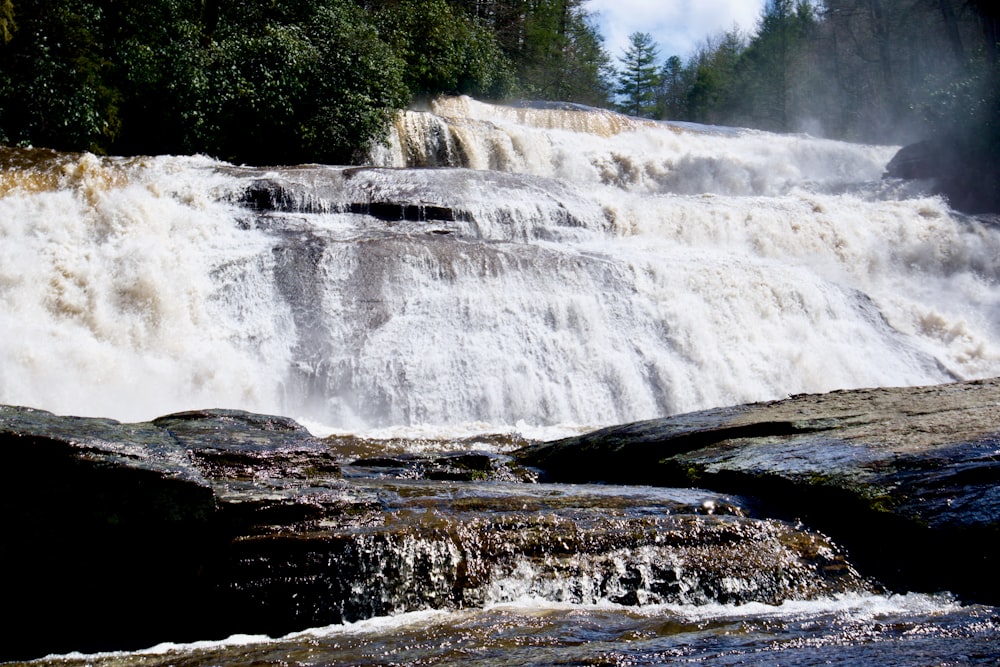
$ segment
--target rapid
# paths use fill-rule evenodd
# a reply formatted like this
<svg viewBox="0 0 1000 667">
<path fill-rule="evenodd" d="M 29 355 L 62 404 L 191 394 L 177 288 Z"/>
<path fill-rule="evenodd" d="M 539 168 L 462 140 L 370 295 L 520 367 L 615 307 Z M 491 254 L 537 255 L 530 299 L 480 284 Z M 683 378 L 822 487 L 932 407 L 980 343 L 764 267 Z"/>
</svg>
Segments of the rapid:
<svg viewBox="0 0 1000 667">
<path fill-rule="evenodd" d="M 399 115 L 387 143 L 374 149 L 366 166 L 245 167 L 196 156 L 119 158 L 0 147 L 0 403 L 137 422 L 184 409 L 233 408 L 296 418 L 318 435 L 359 436 L 401 452 L 454 448 L 456 439 L 501 432 L 510 440 L 559 437 L 599 427 L 715 407 L 849 388 L 935 384 L 1000 375 L 1000 226 L 993 218 L 962 215 L 915 183 L 881 177 L 897 147 L 847 144 L 808 136 L 642 120 L 573 105 L 502 106 L 449 97 Z M 923 665 L 931 654 L 950 664 L 995 664 L 996 609 L 958 604 L 948 593 L 891 595 L 872 589 L 777 604 L 622 604 L 596 596 L 572 600 L 513 578 L 508 591 L 475 609 L 413 611 L 272 638 L 249 636 L 121 653 L 50 656 L 45 664 L 592 664 L 702 663 L 863 664 L 892 655 L 894 664 Z"/>
<path fill-rule="evenodd" d="M 332 429 L 467 426 L 486 429 L 587 428 L 710 407 L 851 387 L 928 384 L 1000 374 L 999 230 L 995 224 L 957 214 L 940 199 L 923 196 L 912 185 L 880 179 L 893 147 L 853 145 L 801 136 L 640 121 L 597 110 L 498 107 L 456 97 L 400 116 L 389 145 L 378 150 L 369 169 L 314 166 L 273 169 L 236 168 L 201 157 L 112 158 L 7 150 L 0 199 L 1 401 L 68 413 L 134 420 L 207 405 L 282 414 Z M 285 200 L 263 212 L 248 211 L 246 191 L 275 187 Z"/>
</svg>

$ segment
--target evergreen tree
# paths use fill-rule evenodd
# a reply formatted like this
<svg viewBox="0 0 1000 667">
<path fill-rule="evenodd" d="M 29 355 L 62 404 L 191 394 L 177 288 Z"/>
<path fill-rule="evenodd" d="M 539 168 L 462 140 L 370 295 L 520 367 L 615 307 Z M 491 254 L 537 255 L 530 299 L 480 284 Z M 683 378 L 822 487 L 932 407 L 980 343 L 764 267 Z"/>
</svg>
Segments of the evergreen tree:
<svg viewBox="0 0 1000 667">
<path fill-rule="evenodd" d="M 567 100 L 602 107 L 610 106 L 613 95 L 614 68 L 610 57 L 604 47 L 603 38 L 590 17 L 586 15 L 576 25 L 567 75 L 571 87 Z"/>
<path fill-rule="evenodd" d="M 584 6 L 584 0 L 457 0 L 469 14 L 491 28 L 502 50 L 514 65 L 517 81 L 516 94 L 533 99 L 575 102 L 599 106 L 610 104 L 613 70 L 601 36 Z"/>
<path fill-rule="evenodd" d="M 684 116 L 686 95 L 685 74 L 683 64 L 679 56 L 673 55 L 666 60 L 661 70 L 659 79 L 660 83 L 657 104 L 657 118 L 677 120 Z"/>
<path fill-rule="evenodd" d="M 619 108 L 622 112 L 641 117 L 652 117 L 656 110 L 656 97 L 659 80 L 657 63 L 658 47 L 649 33 L 635 32 L 629 36 L 629 46 L 619 59 L 624 67 L 618 74 L 618 87 L 616 91 L 620 98 Z"/>
<path fill-rule="evenodd" d="M 597 106 L 607 106 L 611 100 L 611 87 L 609 83 L 613 70 L 601 36 L 585 11 L 580 0 L 559 0 L 553 4 L 561 8 L 561 12 L 555 16 L 556 31 L 546 40 L 536 40 L 541 44 L 548 44 L 548 49 L 541 52 L 546 55 L 535 62 L 535 77 L 526 72 L 521 76 L 526 87 L 537 85 L 537 95 L 545 99 L 582 103 Z"/>
<path fill-rule="evenodd" d="M 802 79 L 798 68 L 807 50 L 805 42 L 810 38 L 815 21 L 812 5 L 806 0 L 767 0 L 756 34 L 751 40 L 741 59 L 740 67 L 741 89 L 739 114 L 755 127 L 784 131 L 789 130 L 794 109 L 793 90 Z"/>
<path fill-rule="evenodd" d="M 739 31 L 734 30 L 713 38 L 709 39 L 689 63 L 687 77 L 689 81 L 686 105 L 688 116 L 686 120 L 712 124 L 734 124 L 735 115 L 734 110 L 740 103 L 738 92 L 740 83 L 737 73 L 737 68 L 746 46 L 745 39 Z"/>
</svg>

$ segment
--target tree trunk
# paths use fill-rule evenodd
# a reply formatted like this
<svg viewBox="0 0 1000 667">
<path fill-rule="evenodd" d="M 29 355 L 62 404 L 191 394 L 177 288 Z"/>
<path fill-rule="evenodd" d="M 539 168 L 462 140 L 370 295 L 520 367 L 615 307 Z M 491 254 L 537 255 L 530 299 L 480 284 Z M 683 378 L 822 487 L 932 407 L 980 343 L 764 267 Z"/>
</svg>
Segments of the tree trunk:
<svg viewBox="0 0 1000 667">
<path fill-rule="evenodd" d="M 945 29 L 956 63 L 960 64 L 964 62 L 964 51 L 958 26 L 951 0 L 939 0 L 939 5 Z"/>
</svg>

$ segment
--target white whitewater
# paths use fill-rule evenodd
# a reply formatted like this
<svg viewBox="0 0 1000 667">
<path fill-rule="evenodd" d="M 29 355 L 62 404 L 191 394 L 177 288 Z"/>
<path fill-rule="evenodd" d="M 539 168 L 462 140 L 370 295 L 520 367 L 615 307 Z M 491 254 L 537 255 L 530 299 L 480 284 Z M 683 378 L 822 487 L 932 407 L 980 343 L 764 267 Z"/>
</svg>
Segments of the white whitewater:
<svg viewBox="0 0 1000 667">
<path fill-rule="evenodd" d="M 1000 229 L 880 176 L 894 148 L 854 145 L 805 137 L 640 121 L 597 110 L 500 107 L 457 97 L 399 117 L 391 142 L 372 161 L 383 169 L 306 168 L 275 170 L 236 169 L 202 158 L 103 159 L 65 155 L 9 167 L 0 181 L 0 401 L 64 413 L 140 420 L 187 408 L 226 407 L 287 415 L 335 429 L 468 430 L 594 427 L 710 407 L 851 387 L 928 384 L 1000 375 Z M 265 177 L 310 193 L 311 206 L 256 217 L 237 202 L 250 183 Z M 387 223 L 348 205 L 382 201 L 456 210 L 455 220 Z"/>
</svg>

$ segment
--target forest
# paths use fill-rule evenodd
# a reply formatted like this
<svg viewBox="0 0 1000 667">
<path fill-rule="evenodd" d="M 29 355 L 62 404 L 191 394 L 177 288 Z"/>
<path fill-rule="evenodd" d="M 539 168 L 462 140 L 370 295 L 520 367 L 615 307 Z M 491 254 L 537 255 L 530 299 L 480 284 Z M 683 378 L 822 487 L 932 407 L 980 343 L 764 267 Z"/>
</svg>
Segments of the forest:
<svg viewBox="0 0 1000 667">
<path fill-rule="evenodd" d="M 617 109 L 636 116 L 797 132 L 864 142 L 903 143 L 934 134 L 971 134 L 996 154 L 998 131 L 998 11 L 989 0 L 767 0 L 755 30 L 708 36 L 694 54 L 661 54 L 650 34 L 634 33 L 624 53 L 609 54 L 584 0 L 262 0 L 253 4 L 228 0 L 150 0 L 139 4 L 107 0 L 0 0 L 0 143 L 112 154 L 202 153 L 230 161 L 259 164 L 355 161 L 384 136 L 397 110 L 438 94 L 466 94 L 485 100 L 554 100 Z"/>
<path fill-rule="evenodd" d="M 674 54 L 658 63 L 658 47 L 646 33 L 632 34 L 630 48 L 620 59 L 625 77 L 620 74 L 618 91 L 624 95 L 625 110 L 636 115 L 780 131 L 802 131 L 833 138 L 882 143 L 901 143 L 954 124 L 993 122 L 996 115 L 997 9 L 984 0 L 768 0 L 753 35 L 735 30 L 707 37 L 699 49 L 685 60 Z"/>
</svg>

